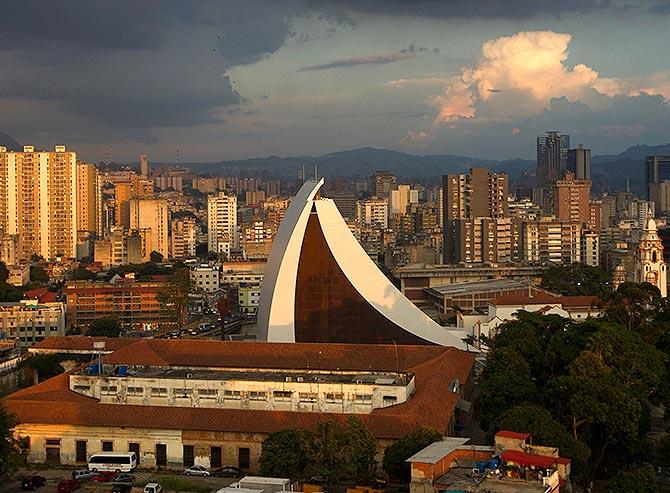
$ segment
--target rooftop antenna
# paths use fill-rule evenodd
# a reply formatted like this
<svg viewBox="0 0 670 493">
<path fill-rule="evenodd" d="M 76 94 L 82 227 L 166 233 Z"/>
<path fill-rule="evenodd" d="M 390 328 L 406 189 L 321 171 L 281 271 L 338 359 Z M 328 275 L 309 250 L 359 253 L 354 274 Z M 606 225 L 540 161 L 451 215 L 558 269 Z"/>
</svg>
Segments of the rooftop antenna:
<svg viewBox="0 0 670 493">
<path fill-rule="evenodd" d="M 626 178 L 626 192 L 629 193 L 630 193 L 630 178 L 628 175 Z"/>
<path fill-rule="evenodd" d="M 102 353 L 104 350 L 106 345 L 105 341 L 100 340 L 93 342 L 93 347 L 96 354 L 97 361 L 98 375 L 102 376 L 103 372 L 102 361 Z"/>
<path fill-rule="evenodd" d="M 314 177 L 315 181 L 318 180 L 318 171 L 317 164 L 315 164 L 314 167 Z"/>
<path fill-rule="evenodd" d="M 105 163 L 108 167 L 111 163 L 111 147 L 109 146 L 108 145 L 105 149 Z"/>
<path fill-rule="evenodd" d="M 176 150 L 176 163 L 178 167 L 180 164 L 180 150 L 178 147 Z"/>
</svg>

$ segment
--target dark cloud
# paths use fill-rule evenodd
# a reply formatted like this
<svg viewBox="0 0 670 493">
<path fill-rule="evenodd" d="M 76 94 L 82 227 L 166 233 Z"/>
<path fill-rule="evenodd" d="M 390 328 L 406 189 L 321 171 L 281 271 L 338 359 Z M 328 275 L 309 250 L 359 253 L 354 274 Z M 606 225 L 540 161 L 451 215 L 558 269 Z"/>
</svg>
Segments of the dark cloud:
<svg viewBox="0 0 670 493">
<path fill-rule="evenodd" d="M 314 7 L 327 6 L 332 9 L 338 6 L 348 12 L 356 12 L 405 16 L 437 18 L 489 18 L 528 19 L 538 17 L 559 17 L 566 14 L 580 14 L 592 12 L 603 12 L 611 10 L 624 10 L 633 6 L 649 6 L 645 0 L 620 4 L 611 0 L 484 0 L 476 1 L 464 0 L 310 0 L 310 5 Z"/>
<path fill-rule="evenodd" d="M 650 13 L 658 15 L 670 15 L 670 1 L 663 1 L 654 4 L 649 7 L 648 10 Z"/>
<path fill-rule="evenodd" d="M 416 53 L 404 52 L 395 52 L 397 53 L 379 54 L 365 55 L 342 59 L 322 64 L 307 66 L 300 69 L 300 71 L 312 71 L 325 70 L 339 68 L 350 68 L 363 65 L 379 65 L 391 63 L 399 61 L 413 59 L 417 57 Z"/>
</svg>

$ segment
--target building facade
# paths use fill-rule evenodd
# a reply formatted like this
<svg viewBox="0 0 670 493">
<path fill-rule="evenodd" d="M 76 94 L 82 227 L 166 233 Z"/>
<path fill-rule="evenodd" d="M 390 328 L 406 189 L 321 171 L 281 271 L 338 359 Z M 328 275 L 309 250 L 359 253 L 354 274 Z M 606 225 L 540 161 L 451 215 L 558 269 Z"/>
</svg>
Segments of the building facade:
<svg viewBox="0 0 670 493">
<path fill-rule="evenodd" d="M 652 284 L 658 288 L 662 297 L 667 297 L 667 267 L 663 257 L 664 248 L 657 229 L 655 220 L 650 216 L 646 222 L 635 251 L 634 266 L 634 282 L 640 283 L 645 282 Z"/>
<path fill-rule="evenodd" d="M 0 303 L 0 335 L 3 340 L 13 340 L 21 347 L 25 348 L 37 343 L 49 337 L 65 335 L 65 308 L 63 303 L 57 302 L 40 303 L 35 300 L 24 300 L 17 302 Z"/>
<path fill-rule="evenodd" d="M 130 200 L 130 230 L 147 230 L 151 232 L 151 241 L 147 243 L 146 249 L 149 255 L 153 250 L 161 254 L 164 258 L 168 258 L 170 254 L 169 247 L 169 233 L 168 224 L 169 210 L 167 200 L 155 198 L 139 198 Z"/>
<path fill-rule="evenodd" d="M 239 236 L 237 233 L 237 197 L 233 195 L 228 195 L 224 192 L 220 192 L 216 195 L 210 196 L 208 198 L 207 220 L 208 222 L 208 250 L 211 252 L 222 253 L 228 256 L 230 253 L 230 249 L 239 247 Z"/>
<path fill-rule="evenodd" d="M 76 199 L 77 179 L 76 152 L 66 150 L 65 146 L 56 146 L 53 151 L 36 151 L 33 146 L 24 146 L 22 152 L 9 151 L 4 147 L 0 147 L 0 234 L 18 235 L 18 255 L 20 259 L 29 260 L 34 253 L 48 259 L 59 256 L 75 257 L 77 238 L 77 203 Z"/>
</svg>

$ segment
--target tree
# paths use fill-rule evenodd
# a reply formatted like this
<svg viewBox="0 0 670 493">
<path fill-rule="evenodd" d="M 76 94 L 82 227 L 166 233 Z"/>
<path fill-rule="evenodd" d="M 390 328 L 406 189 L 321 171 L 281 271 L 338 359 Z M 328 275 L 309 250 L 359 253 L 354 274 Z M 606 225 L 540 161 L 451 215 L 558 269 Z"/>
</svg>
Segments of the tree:
<svg viewBox="0 0 670 493">
<path fill-rule="evenodd" d="M 608 293 L 602 297 L 602 303 L 607 319 L 631 330 L 640 331 L 647 328 L 655 317 L 667 307 L 667 302 L 661 297 L 658 288 L 648 283 L 639 284 L 630 282 L 625 282 L 619 286 L 616 291 Z"/>
<path fill-rule="evenodd" d="M 6 283 L 9 277 L 9 271 L 5 263 L 1 261 L 0 262 L 0 283 Z"/>
<path fill-rule="evenodd" d="M 565 265 L 557 265 L 547 269 L 542 272 L 541 287 L 566 296 L 575 296 L 590 295 L 599 296 L 611 291 L 611 274 L 608 272 L 598 267 L 588 266 L 582 263 L 572 263 Z"/>
<path fill-rule="evenodd" d="M 54 377 L 64 372 L 64 368 L 60 365 L 60 361 L 56 355 L 40 354 L 35 354 L 24 360 L 21 364 L 22 367 L 30 369 L 38 375 L 38 380 L 41 381 Z"/>
<path fill-rule="evenodd" d="M 385 449 L 382 464 L 383 469 L 388 475 L 392 479 L 406 483 L 410 481 L 411 471 L 410 464 L 406 462 L 407 459 L 432 443 L 438 441 L 443 440 L 441 434 L 434 430 L 429 428 L 420 428 Z"/>
<path fill-rule="evenodd" d="M 262 475 L 272 477 L 279 477 L 300 478 L 304 477 L 306 462 L 306 443 L 309 435 L 304 430 L 290 429 L 286 429 L 269 435 L 263 442 L 260 460 L 260 466 Z"/>
<path fill-rule="evenodd" d="M 47 272 L 41 266 L 37 265 L 30 266 L 30 281 L 44 284 L 48 283 L 49 279 Z"/>
<path fill-rule="evenodd" d="M 71 278 L 73 280 L 97 280 L 97 275 L 87 269 L 81 267 L 72 273 Z"/>
<path fill-rule="evenodd" d="M 0 405 L 0 476 L 7 476 L 18 468 L 21 462 L 21 455 L 19 445 L 14 435 L 13 430 L 17 423 L 14 417 L 10 414 Z"/>
<path fill-rule="evenodd" d="M 563 425 L 563 424 L 556 420 L 549 410 L 537 405 L 527 404 L 520 404 L 509 409 L 499 419 L 497 424 L 500 429 L 532 434 L 533 444 L 557 447 L 561 455 L 572 459 L 573 467 L 578 471 L 584 467 L 590 455 L 590 451 L 587 445 L 573 437 Z"/>
<path fill-rule="evenodd" d="M 629 493 L 633 492 L 640 493 L 656 493 L 660 491 L 658 481 L 653 466 L 649 464 L 645 464 L 639 468 L 631 471 L 621 471 L 615 474 L 611 479 L 607 481 L 603 490 L 609 493 Z"/>
<path fill-rule="evenodd" d="M 174 312 L 180 327 L 184 325 L 189 301 L 189 294 L 194 290 L 194 282 L 191 276 L 188 268 L 181 268 L 174 271 L 168 278 L 164 286 L 160 291 L 158 295 L 159 302 L 163 303 L 168 309 L 172 309 Z"/>
<path fill-rule="evenodd" d="M 334 484 L 345 478 L 350 478 L 357 481 L 370 479 L 371 474 L 375 466 L 374 457 L 376 453 L 376 444 L 373 436 L 364 426 L 356 416 L 348 416 L 344 426 L 339 420 L 330 420 L 319 423 L 313 431 L 309 434 L 307 442 L 307 465 L 306 472 L 310 475 L 320 476 L 328 487 L 328 491 L 332 491 Z"/>
<path fill-rule="evenodd" d="M 5 282 L 0 282 L 0 302 L 14 302 L 19 301 L 23 298 L 24 294 L 22 290 L 16 287 Z"/>
<path fill-rule="evenodd" d="M 121 330 L 120 324 L 117 319 L 110 317 L 104 317 L 92 321 L 86 334 L 90 336 L 107 337 L 119 337 Z"/>
<path fill-rule="evenodd" d="M 164 257 L 161 253 L 156 251 L 152 251 L 150 254 L 150 261 L 153 263 L 162 263 Z"/>
</svg>

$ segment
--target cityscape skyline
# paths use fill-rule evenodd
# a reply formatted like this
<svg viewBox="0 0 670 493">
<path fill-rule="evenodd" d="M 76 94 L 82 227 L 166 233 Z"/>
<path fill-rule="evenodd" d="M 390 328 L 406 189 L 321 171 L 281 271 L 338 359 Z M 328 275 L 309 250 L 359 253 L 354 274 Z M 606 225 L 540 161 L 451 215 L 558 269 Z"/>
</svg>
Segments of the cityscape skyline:
<svg viewBox="0 0 670 493">
<path fill-rule="evenodd" d="M 399 3 L 366 2 L 225 2 L 210 4 L 165 2 L 159 15 L 143 2 L 128 16 L 129 3 L 119 2 L 94 9 L 73 1 L 56 8 L 31 8 L 30 2 L 10 2 L 6 13 L 15 20 L 2 35 L 1 59 L 7 75 L 0 84 L 5 118 L 0 129 L 22 143 L 42 141 L 48 147 L 67 141 L 87 161 L 102 162 L 109 147 L 115 161 L 126 162 L 145 152 L 157 161 L 174 162 L 178 148 L 182 161 L 210 161 L 271 155 L 317 154 L 369 145 L 421 154 L 470 154 L 475 147 L 482 158 L 534 157 L 528 141 L 548 129 L 559 128 L 573 136 L 573 144 L 588 143 L 595 154 L 616 153 L 635 143 L 658 144 L 667 141 L 664 124 L 670 117 L 670 75 L 663 51 L 669 40 L 665 24 L 669 10 L 665 2 L 583 2 L 564 4 L 514 2 L 508 6 L 489 1 L 488 8 L 472 9 L 461 3 L 419 2 L 413 10 Z M 70 28 L 55 30 L 48 26 L 53 15 Z"/>
</svg>

